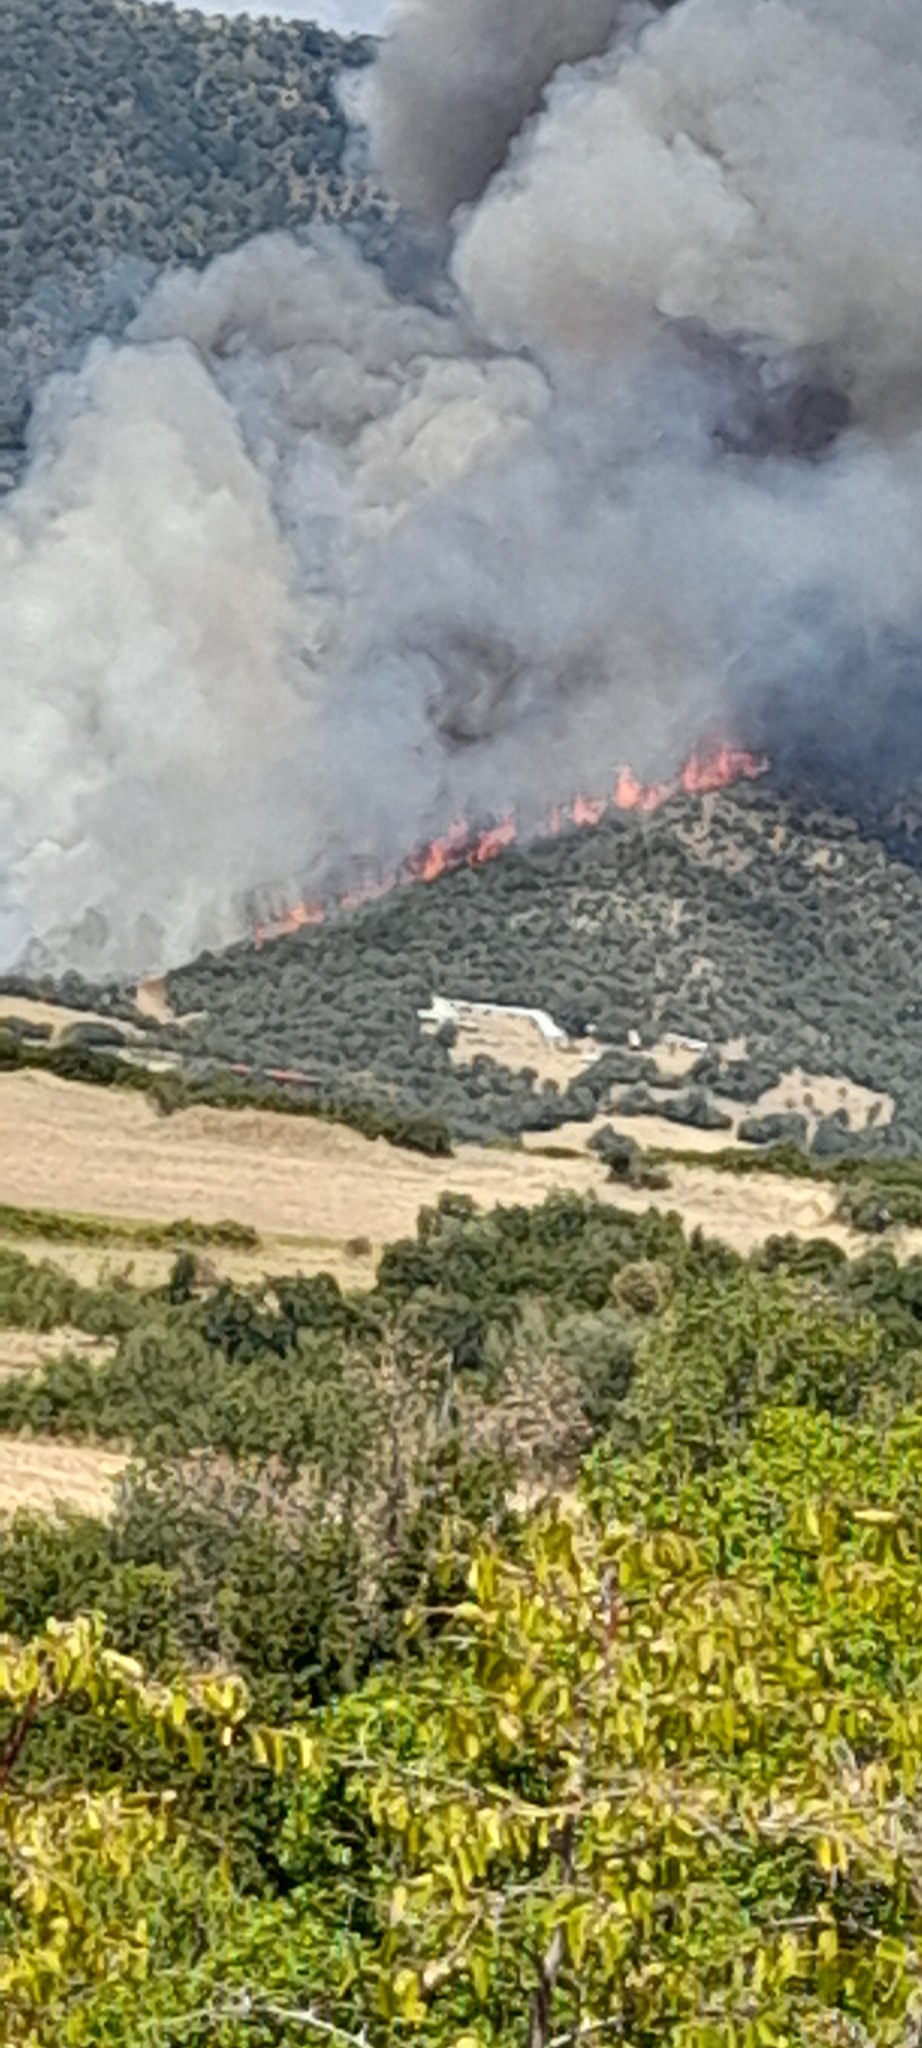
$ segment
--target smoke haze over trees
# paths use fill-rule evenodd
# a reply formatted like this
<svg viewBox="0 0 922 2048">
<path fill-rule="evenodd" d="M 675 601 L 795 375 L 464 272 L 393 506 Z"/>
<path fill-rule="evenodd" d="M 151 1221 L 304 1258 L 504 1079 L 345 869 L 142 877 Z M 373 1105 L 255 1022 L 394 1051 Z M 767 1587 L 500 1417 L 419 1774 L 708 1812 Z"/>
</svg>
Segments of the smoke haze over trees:
<svg viewBox="0 0 922 2048">
<path fill-rule="evenodd" d="M 14 0 L 4 15 L 4 183 L 0 233 L 0 317 L 6 319 L 28 298 L 37 278 L 92 268 L 101 250 L 144 258 L 153 263 L 203 260 L 267 227 L 308 223 L 317 212 L 345 213 L 357 203 L 342 163 L 347 127 L 336 93 L 341 67 L 367 59 L 371 45 L 322 33 L 312 24 L 210 20 L 145 0 L 54 0 L 39 9 L 33 0 Z"/>
<path fill-rule="evenodd" d="M 684 0 L 668 10 L 599 0 L 539 11 L 535 36 L 523 39 L 519 4 L 458 6 L 432 76 L 433 11 L 422 0 L 404 9 L 360 107 L 393 198 L 427 217 L 405 233 L 400 292 L 335 228 L 300 244 L 279 233 L 157 282 L 120 347 L 100 340 L 77 369 L 42 388 L 30 429 L 31 471 L 0 513 L 0 627 L 6 744 L 0 858 L 20 937 L 37 934 L 50 961 L 103 972 L 158 968 L 243 931 L 253 890 L 306 895 L 392 860 L 461 814 L 478 821 L 517 808 L 525 832 L 577 789 L 609 788 L 622 761 L 658 775 L 712 730 L 764 743 L 794 771 L 802 758 L 842 790 L 889 789 L 920 765 L 918 564 L 922 521 L 922 404 L 917 369 L 922 211 L 922 21 L 910 0 L 778 0 L 747 10 L 725 0 Z"/>
</svg>

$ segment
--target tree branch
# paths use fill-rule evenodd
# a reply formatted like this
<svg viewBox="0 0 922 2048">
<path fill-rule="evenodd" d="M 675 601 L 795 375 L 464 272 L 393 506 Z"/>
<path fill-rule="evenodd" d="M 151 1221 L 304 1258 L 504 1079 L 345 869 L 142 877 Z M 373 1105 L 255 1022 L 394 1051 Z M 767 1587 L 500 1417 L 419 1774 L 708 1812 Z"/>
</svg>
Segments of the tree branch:
<svg viewBox="0 0 922 2048">
<path fill-rule="evenodd" d="M 7 1786 L 13 1770 L 37 1715 L 39 1696 L 37 1685 L 32 1691 L 0 1754 L 0 1790 L 4 1790 Z"/>
<path fill-rule="evenodd" d="M 183 2032 L 191 2025 L 206 2021 L 216 2024 L 232 2020 L 243 2026 L 267 2020 L 302 2026 L 346 2048 L 372 2048 L 366 2031 L 355 2033 L 324 2017 L 312 2008 L 287 2007 L 258 1994 L 253 1994 L 244 1989 L 219 2003 L 198 2009 L 172 2022 L 167 2021 L 156 2028 L 160 2034 Z"/>
<path fill-rule="evenodd" d="M 547 2044 L 547 2048 L 578 2048 L 578 2044 L 584 2039 L 609 2031 L 622 2032 L 622 2022 L 619 2018 L 579 2022 L 577 2027 L 555 2036 Z"/>
<path fill-rule="evenodd" d="M 311 2008 L 287 2008 L 265 2000 L 255 2000 L 248 2016 L 255 2019 L 266 2018 L 305 2026 L 326 2037 L 344 2044 L 349 2048 L 370 2048 L 369 2038 L 364 2030 L 356 2034 L 335 2023 L 325 2019 Z"/>
<path fill-rule="evenodd" d="M 538 1982 L 531 2004 L 527 2042 L 527 2048 L 550 2048 L 550 2021 L 556 1982 L 567 1951 L 564 1930 L 559 1927 L 554 1932 L 545 1954 L 538 1962 Z M 559 1849 L 562 1873 L 565 1883 L 571 1880 L 575 1831 L 575 1823 L 572 1816 L 567 1816 L 561 1831 Z"/>
</svg>

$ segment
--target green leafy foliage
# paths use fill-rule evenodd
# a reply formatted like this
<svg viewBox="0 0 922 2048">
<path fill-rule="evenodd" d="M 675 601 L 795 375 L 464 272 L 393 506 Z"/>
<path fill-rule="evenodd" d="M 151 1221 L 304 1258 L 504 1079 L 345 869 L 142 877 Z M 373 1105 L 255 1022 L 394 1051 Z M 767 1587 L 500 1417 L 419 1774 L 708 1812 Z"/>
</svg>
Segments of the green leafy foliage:
<svg viewBox="0 0 922 2048">
<path fill-rule="evenodd" d="M 9 1252 L 7 1300 L 25 1321 L 88 1323 L 117 1339 L 101 1364 L 70 1358 L 0 1383 L 4 1426 L 117 1439 L 138 1451 L 110 1520 L 21 1514 L 0 1525 L 0 1622 L 16 1672 L 82 1613 L 105 1613 L 109 1635 L 86 1638 L 147 1704 L 129 1712 L 76 1677 L 32 1707 L 21 1677 L 0 1686 L 0 1797 L 12 1876 L 0 1880 L 0 1951 L 18 2048 L 181 2039 L 235 2047 L 322 2035 L 384 2048 L 409 2037 L 433 2048 L 526 2048 L 613 2031 L 635 2048 L 904 2046 L 916 2024 L 921 1951 L 916 1815 L 922 1682 L 917 1615 L 922 1582 L 922 1267 L 881 1244 L 853 1263 L 833 1244 L 776 1238 L 747 1260 L 661 1216 L 571 1195 L 485 1214 L 456 1193 L 420 1215 L 416 1235 L 388 1248 L 369 1292 L 347 1296 L 327 1277 L 204 1288 L 186 1251 L 161 1289 L 76 1290 L 66 1276 Z M 201 1675 L 233 1672 L 243 1739 L 211 1737 Z"/>
<path fill-rule="evenodd" d="M 589 1515 L 555 1509 L 528 1527 L 513 1557 L 490 1544 L 475 1556 L 453 1627 L 396 1693 L 369 1687 L 328 1730 L 329 1755 L 375 1826 L 384 1881 L 376 1972 L 379 2012 L 402 2015 L 424 2038 L 441 2039 L 439 2016 L 465 1986 L 478 2012 L 474 2039 L 537 2041 L 608 2026 L 636 2045 L 908 2040 L 918 2020 L 921 1923 L 915 1878 L 920 1745 L 919 1646 L 908 1619 L 920 1574 L 919 1418 L 909 1416 L 892 1432 L 774 1409 L 764 1413 L 741 1462 L 714 1481 L 677 1477 L 661 1462 L 597 1467 Z"/>
<path fill-rule="evenodd" d="M 580 1404 L 591 1428 L 616 1425 L 624 1443 L 645 1444 L 670 1416 L 686 1436 L 726 1447 L 761 1405 L 790 1399 L 848 1414 L 873 1397 L 911 1398 L 922 1337 L 922 1260 L 900 1261 L 883 1245 L 855 1263 L 824 1241 L 772 1240 L 749 1261 L 696 1233 L 686 1238 L 678 1217 L 651 1209 L 639 1215 L 589 1196 L 552 1195 L 538 1208 L 500 1207 L 484 1215 L 464 1195 L 448 1194 L 420 1214 L 416 1235 L 385 1248 L 372 1290 L 347 1296 L 328 1275 L 245 1286 L 214 1284 L 202 1291 L 191 1255 L 181 1253 L 165 1286 L 142 1292 L 123 1285 L 91 1289 L 15 1250 L 0 1254 L 0 1313 L 8 1323 L 43 1329 L 65 1324 L 120 1339 L 114 1356 L 98 1364 L 68 1356 L 0 1384 L 0 1427 L 128 1442 L 160 1455 L 184 1455 L 207 1446 L 238 1458 L 274 1459 L 293 1472 L 316 1453 L 320 1409 L 374 1412 L 374 1388 L 389 1369 L 408 1387 L 425 1384 L 429 1372 L 457 1398 L 500 1404 L 528 1353 L 563 1368 L 558 1397 Z"/>
<path fill-rule="evenodd" d="M 874 1316 L 842 1306 L 822 1290 L 807 1290 L 784 1273 L 767 1276 L 743 1267 L 734 1274 L 695 1280 L 664 1311 L 641 1346 L 631 1387 L 616 1419 L 617 1439 L 642 1449 L 665 1433 L 697 1464 L 705 1465 L 734 1454 L 760 1409 L 783 1402 L 845 1415 L 859 1408 L 871 1389 L 880 1390 L 886 1383 L 883 1334 Z"/>
<path fill-rule="evenodd" d="M 142 1304 L 136 1292 L 124 1284 L 98 1287 L 86 1287 L 46 1259 L 34 1264 L 24 1252 L 0 1245 L 0 1326 L 48 1331 L 66 1323 L 98 1337 L 125 1334 L 135 1325 Z"/>
<path fill-rule="evenodd" d="M 462 1592 L 435 1633 L 418 1609 L 419 1651 L 300 1724 L 261 1723 L 245 1689 L 202 1677 L 153 1683 L 135 1663 L 108 1655 L 98 1634 L 58 1632 L 7 1645 L 0 1683 L 19 1741 L 0 1811 L 7 1841 L 27 1869 L 9 1897 L 6 1987 L 20 2042 L 73 2041 L 125 2040 L 152 2015 L 198 2040 L 241 2042 L 302 2015 L 381 2048 L 408 2031 L 422 2043 L 536 2044 L 613 2025 L 639 2048 L 863 2040 L 898 2048 L 917 2025 L 922 1931 L 917 1881 L 922 1662 L 914 1619 L 922 1586 L 922 1423 L 912 1410 L 889 1427 L 782 1408 L 762 1411 L 738 1460 L 699 1474 L 667 1447 L 630 1462 L 600 1450 L 587 1473 L 584 1504 L 558 1505 L 476 1547 Z M 137 1750 L 159 1724 L 174 1793 L 13 1786 L 25 1759 L 37 1679 L 36 1726 L 62 1694 L 97 1726 L 130 1730 Z M 195 1787 L 215 1785 L 203 1712 L 231 1731 L 225 1773 L 259 1784 L 276 1824 L 279 1883 L 256 1900 L 241 1883 L 239 1812 L 231 1866 L 208 1859 Z M 199 1892 L 198 1943 L 189 1936 L 192 1885 Z M 47 1958 L 52 1927 L 62 1968 Z"/>
</svg>

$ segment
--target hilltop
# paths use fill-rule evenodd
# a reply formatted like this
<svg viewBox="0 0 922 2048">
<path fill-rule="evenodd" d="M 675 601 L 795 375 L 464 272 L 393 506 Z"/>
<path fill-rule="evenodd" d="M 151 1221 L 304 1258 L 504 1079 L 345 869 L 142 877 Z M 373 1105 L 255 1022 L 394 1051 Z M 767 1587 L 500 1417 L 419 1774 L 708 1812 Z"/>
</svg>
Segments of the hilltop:
<svg viewBox="0 0 922 2048">
<path fill-rule="evenodd" d="M 464 1136 L 510 1135 L 589 1115 L 626 1088 L 654 1080 L 648 1052 L 671 1031 L 726 1049 L 693 1077 L 738 1103 L 754 1103 L 796 1065 L 812 1075 L 838 1074 L 894 1101 L 894 1117 L 873 1141 L 907 1151 L 922 1147 L 922 875 L 832 812 L 801 816 L 769 789 L 755 786 L 700 800 L 676 798 L 651 817 L 614 814 L 598 825 L 391 893 L 377 902 L 258 948 L 252 942 L 203 958 L 168 977 L 173 1012 L 199 1014 L 183 1035 L 184 1051 L 267 1066 L 306 1067 L 328 1087 L 368 1084 L 415 1108 L 440 1111 Z M 435 996 L 543 1008 L 572 1036 L 591 1030 L 614 1052 L 580 1071 L 562 1096 L 558 1083 L 518 1076 L 484 1054 L 462 1067 L 451 1029 L 426 1034 L 419 1016 Z M 628 1052 L 629 1033 L 645 1051 Z"/>
<path fill-rule="evenodd" d="M 343 39 L 308 23 L 230 19 L 121 0 L 14 0 L 4 15 L 3 119 L 6 168 L 0 241 L 3 258 L 0 311 L 6 314 L 26 298 L 38 279 L 66 262 L 86 270 L 102 248 L 162 264 L 173 259 L 203 260 L 264 229 L 308 222 L 321 212 L 347 213 L 362 202 L 343 165 L 348 126 L 336 93 L 341 69 L 366 64 L 374 47 L 368 38 Z M 46 143 L 55 136 L 53 159 Z"/>
<path fill-rule="evenodd" d="M 284 227 L 296 232 L 320 218 L 348 221 L 374 236 L 388 212 L 369 179 L 346 164 L 349 125 L 338 96 L 342 75 L 369 62 L 375 46 L 368 37 L 343 38 L 309 23 L 228 19 L 128 0 L 13 0 L 3 14 L 4 59 L 0 114 L 4 138 L 4 176 L 0 207 L 0 491 L 17 480 L 35 383 L 98 333 L 118 334 L 134 312 L 136 299 L 159 268 L 176 261 L 202 263 L 263 231 Z"/>
</svg>

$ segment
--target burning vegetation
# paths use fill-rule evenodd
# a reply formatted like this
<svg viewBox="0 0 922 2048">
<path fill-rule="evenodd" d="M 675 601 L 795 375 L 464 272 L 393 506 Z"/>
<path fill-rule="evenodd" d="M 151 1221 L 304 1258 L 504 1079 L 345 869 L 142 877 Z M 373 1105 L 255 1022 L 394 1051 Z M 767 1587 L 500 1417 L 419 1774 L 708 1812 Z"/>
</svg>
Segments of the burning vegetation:
<svg viewBox="0 0 922 2048">
<path fill-rule="evenodd" d="M 101 218 L 167 266 L 151 288 L 106 287 L 95 347 L 59 347 L 0 515 L 0 662 L 5 752 L 0 809 L 0 964 L 30 947 L 64 976 L 53 993 L 106 1011 L 49 1043 L 13 1015 L 0 1026 L 0 1064 L 74 1108 L 57 1078 L 144 1090 L 163 1114 L 201 1101 L 335 1114 L 352 1129 L 422 1149 L 435 1201 L 355 1286 L 370 1238 L 342 1239 L 347 1279 L 277 1272 L 236 1287 L 197 1253 L 234 1247 L 234 1225 L 160 1225 L 177 1258 L 156 1284 L 65 1273 L 102 1219 L 52 1218 L 61 1264 L 30 1257 L 48 1223 L 26 1208 L 1 1217 L 0 1325 L 59 1340 L 61 1354 L 0 1375 L 0 1428 L 130 1458 L 110 1519 L 0 1517 L 0 1847 L 15 1875 L 0 1908 L 0 1968 L 15 2048 L 157 2039 L 538 2047 L 614 2034 L 659 2047 L 766 2040 L 906 2048 L 922 2024 L 918 1616 L 922 1595 L 922 1259 L 799 1237 L 783 1187 L 781 1235 L 745 1255 L 648 1202 L 672 1172 L 624 1134 L 652 1103 L 674 1124 L 724 1132 L 740 1110 L 775 1168 L 837 1183 L 817 1211 L 837 1236 L 922 1222 L 922 1131 L 922 873 L 858 830 L 922 771 L 921 9 L 909 0 L 401 0 L 352 136 L 329 82 L 330 48 L 308 27 L 284 32 L 293 75 L 277 76 L 277 32 L 86 0 L 18 1 L 12 35 L 14 290 L 33 269 L 37 181 L 82 257 Z M 517 1004 L 585 1046 L 563 1083 L 453 1044 L 462 1008 Z M 604 1112 L 581 1171 L 615 1200 L 561 1193 L 528 1210 L 514 1141 Z M 502 1141 L 514 1202 L 487 1215 L 443 1176 L 450 1134 Z M 142 217 L 166 147 L 180 160 L 176 230 Z M 130 64 L 141 45 L 180 57 L 163 109 Z M 38 145 L 49 50 L 55 66 L 63 175 Z M 111 58 L 100 122 L 86 118 L 83 44 Z M 283 233 L 332 195 L 361 230 Z M 837 1079 L 799 1111 L 773 1085 L 792 1068 Z M 72 142 L 90 134 L 115 204 L 99 208 Z M 290 908 L 257 948 L 248 912 L 259 891 Z M 153 969 L 173 969 L 142 1017 L 128 988 Z M 388 182 L 389 208 L 363 206 L 371 156 Z M 246 226 L 280 229 L 227 252 L 241 194 Z M 725 1163 L 743 1175 L 767 1155 L 738 1146 Z"/>
<path fill-rule="evenodd" d="M 257 949 L 251 943 L 208 956 L 168 978 L 175 1012 L 205 1014 L 181 1033 L 186 1054 L 312 1072 L 330 1095 L 364 1092 L 444 1120 L 456 1135 L 489 1139 L 586 1120 L 613 1103 L 641 1111 L 658 1079 L 649 1051 L 669 1031 L 692 1036 L 705 1047 L 691 1086 L 746 1107 L 797 1065 L 809 1074 L 839 1074 L 895 1101 L 894 1115 L 856 1133 L 834 1113 L 821 1119 L 813 1141 L 825 1156 L 857 1145 L 892 1152 L 922 1150 L 922 877 L 832 812 L 801 816 L 778 796 L 768 775 L 699 797 L 677 792 L 651 810 L 609 808 L 601 821 L 474 864 L 462 859 L 421 888 L 399 888 L 316 926 L 296 929 Z M 605 1052 L 567 1084 L 539 1083 L 533 1070 L 513 1074 L 484 1054 L 463 1068 L 453 1060 L 449 1034 L 425 1035 L 419 1022 L 437 992 L 444 999 L 542 1007 L 574 1038 L 591 1030 Z M 742 1040 L 745 1054 L 720 1051 Z"/>
<path fill-rule="evenodd" d="M 598 825 L 611 811 L 650 814 L 675 795 L 703 795 L 725 789 L 740 780 L 753 781 L 769 771 L 769 761 L 727 743 L 693 753 L 676 778 L 644 785 L 630 768 L 621 768 L 611 793 L 598 798 L 578 794 L 567 806 L 556 805 L 533 837 L 539 840 L 558 837 L 563 831 Z M 334 904 L 338 912 L 349 912 L 388 893 L 394 887 L 417 882 L 428 883 L 460 867 L 479 868 L 520 842 L 515 812 L 495 824 L 476 830 L 460 819 L 450 826 L 447 832 L 409 854 L 400 867 L 379 877 L 373 877 L 343 892 Z M 324 923 L 328 911 L 323 901 L 315 899 L 293 905 L 276 917 L 256 926 L 256 943 L 260 948 L 267 940 Z"/>
<path fill-rule="evenodd" d="M 286 30 L 293 75 L 281 84 L 269 31 L 209 30 L 216 68 L 252 34 L 261 150 L 275 121 L 273 193 L 217 117 L 230 74 L 212 79 L 193 24 L 121 10 L 111 48 L 174 50 L 189 108 L 177 139 L 186 204 L 171 247 L 138 216 L 142 252 L 177 257 L 158 274 L 116 271 L 99 299 L 75 282 L 73 335 L 48 341 L 53 377 L 41 383 L 41 336 L 17 413 L 33 412 L 0 520 L 5 762 L 0 829 L 0 959 L 135 979 L 251 932 L 254 900 L 300 916 L 496 852 L 561 826 L 670 792 L 703 735 L 716 733 L 771 761 L 779 781 L 873 817 L 922 771 L 918 565 L 922 527 L 920 316 L 922 18 L 913 0 L 786 0 L 753 9 L 722 0 L 646 6 L 619 0 L 456 0 L 448 42 L 440 4 L 398 6 L 381 59 L 349 70 L 352 134 L 328 74 L 338 48 Z M 29 271 L 35 119 L 14 196 L 15 280 Z M 125 149 L 151 111 L 120 96 L 124 65 L 104 94 Z M 140 161 L 163 155 L 156 118 L 117 220 L 145 201 Z M 274 229 L 228 250 L 233 218 Z M 599 780 L 619 760 L 632 766 L 614 797 Z M 305 222 L 325 199 L 352 223 Z M 74 0 L 74 23 L 106 11 L 107 0 Z M 21 67 L 15 104 L 38 90 Z M 30 307 L 13 333 L 36 332 Z"/>
</svg>

